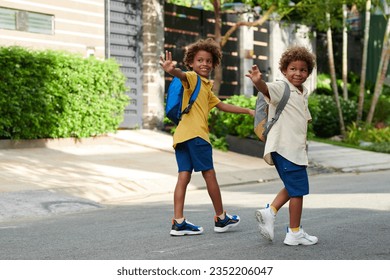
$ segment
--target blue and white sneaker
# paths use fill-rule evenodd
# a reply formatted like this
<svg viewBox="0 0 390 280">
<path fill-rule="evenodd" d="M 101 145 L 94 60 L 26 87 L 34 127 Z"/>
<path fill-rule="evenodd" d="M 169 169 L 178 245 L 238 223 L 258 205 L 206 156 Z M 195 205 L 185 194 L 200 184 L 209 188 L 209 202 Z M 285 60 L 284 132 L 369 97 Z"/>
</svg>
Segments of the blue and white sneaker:
<svg viewBox="0 0 390 280">
<path fill-rule="evenodd" d="M 240 217 L 237 215 L 230 215 L 225 212 L 225 219 L 221 219 L 217 216 L 214 217 L 215 222 L 214 231 L 220 233 L 225 232 L 237 226 L 240 222 Z"/>
<path fill-rule="evenodd" d="M 170 232 L 170 235 L 175 236 L 194 235 L 202 234 L 203 232 L 203 228 L 195 225 L 186 220 L 184 220 L 181 224 L 177 223 L 175 219 L 172 219 L 172 228 Z"/>
</svg>

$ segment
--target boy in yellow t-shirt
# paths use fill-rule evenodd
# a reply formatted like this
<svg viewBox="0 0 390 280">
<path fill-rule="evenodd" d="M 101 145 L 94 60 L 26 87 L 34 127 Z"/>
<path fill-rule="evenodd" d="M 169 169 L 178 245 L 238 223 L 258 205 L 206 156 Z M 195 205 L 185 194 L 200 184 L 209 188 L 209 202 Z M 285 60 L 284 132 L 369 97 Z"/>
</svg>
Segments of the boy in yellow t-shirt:
<svg viewBox="0 0 390 280">
<path fill-rule="evenodd" d="M 187 47 L 183 61 L 189 72 L 184 72 L 175 66 L 170 52 L 166 51 L 165 56 L 160 58 L 160 64 L 164 70 L 171 75 L 180 78 L 184 87 L 183 104 L 187 104 L 191 94 L 196 86 L 197 74 L 201 77 L 201 88 L 197 98 L 193 105 L 189 114 L 184 114 L 180 122 L 177 127 L 173 137 L 176 160 L 178 165 L 178 178 L 174 193 L 174 217 L 172 220 L 172 228 L 170 232 L 172 236 L 194 235 L 203 233 L 203 228 L 195 225 L 186 220 L 184 216 L 184 203 L 186 190 L 191 178 L 192 171 L 201 171 L 206 183 L 208 192 L 213 204 L 215 212 L 214 222 L 215 220 L 214 232 L 224 232 L 239 225 L 240 220 L 239 216 L 227 214 L 224 210 L 219 186 L 216 178 L 216 174 L 213 166 L 212 147 L 210 143 L 208 125 L 208 115 L 211 109 L 215 107 L 225 112 L 247 114 L 254 116 L 254 110 L 239 107 L 234 105 L 223 103 L 212 91 L 212 83 L 208 78 L 212 70 L 221 63 L 222 54 L 219 46 L 213 39 L 209 38 L 205 40 L 201 39 Z"/>
</svg>

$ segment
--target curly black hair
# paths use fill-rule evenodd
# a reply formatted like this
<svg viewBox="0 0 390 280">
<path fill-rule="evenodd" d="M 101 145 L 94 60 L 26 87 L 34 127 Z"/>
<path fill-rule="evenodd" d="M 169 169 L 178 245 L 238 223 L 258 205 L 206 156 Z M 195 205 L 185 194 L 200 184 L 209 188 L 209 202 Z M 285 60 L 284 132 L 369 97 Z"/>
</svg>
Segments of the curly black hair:
<svg viewBox="0 0 390 280">
<path fill-rule="evenodd" d="M 212 38 L 208 38 L 206 39 L 201 39 L 187 46 L 184 56 L 183 61 L 184 64 L 188 70 L 191 70 L 190 64 L 194 63 L 194 58 L 197 52 L 201 50 L 211 53 L 213 60 L 213 68 L 217 67 L 221 63 L 222 55 L 221 49 L 219 44 L 213 39 Z"/>
<path fill-rule="evenodd" d="M 294 46 L 289 48 L 282 54 L 282 55 L 279 62 L 279 68 L 282 72 L 285 71 L 290 63 L 296 61 L 303 61 L 307 63 L 309 76 L 311 74 L 316 64 L 316 56 L 305 47 L 301 46 Z"/>
</svg>

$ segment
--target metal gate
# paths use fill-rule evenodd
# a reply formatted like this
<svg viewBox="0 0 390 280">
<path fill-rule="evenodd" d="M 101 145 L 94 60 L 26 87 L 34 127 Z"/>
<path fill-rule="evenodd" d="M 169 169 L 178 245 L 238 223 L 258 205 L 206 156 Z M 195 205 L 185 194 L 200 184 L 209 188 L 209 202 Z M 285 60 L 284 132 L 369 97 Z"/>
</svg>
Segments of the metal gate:
<svg viewBox="0 0 390 280">
<path fill-rule="evenodd" d="M 129 89 L 126 93 L 131 99 L 129 104 L 124 111 L 124 119 L 119 128 L 133 128 L 142 126 L 142 103 L 143 99 L 142 90 L 142 69 L 141 65 L 142 61 L 142 51 L 141 28 L 142 24 L 141 20 L 142 2 L 137 0 L 110 0 L 105 3 L 110 7 L 106 7 L 107 14 L 106 39 L 106 57 L 111 58 L 115 58 L 120 65 L 122 72 L 127 77 L 126 85 Z"/>
</svg>

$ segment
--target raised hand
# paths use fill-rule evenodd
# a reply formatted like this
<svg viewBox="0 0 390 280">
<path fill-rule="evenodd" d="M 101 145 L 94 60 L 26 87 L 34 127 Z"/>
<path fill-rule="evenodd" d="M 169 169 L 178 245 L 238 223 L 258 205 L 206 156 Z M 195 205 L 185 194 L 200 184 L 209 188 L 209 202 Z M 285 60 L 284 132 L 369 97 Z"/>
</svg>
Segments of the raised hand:
<svg viewBox="0 0 390 280">
<path fill-rule="evenodd" d="M 260 91 L 266 96 L 269 97 L 268 88 L 268 87 L 264 81 L 262 79 L 262 74 L 257 65 L 253 65 L 251 70 L 249 70 L 249 73 L 245 75 L 246 77 L 250 78 L 255 87 Z"/>
<path fill-rule="evenodd" d="M 165 60 L 163 56 L 160 56 L 160 64 L 164 70 L 164 71 L 168 73 L 172 73 L 174 71 L 176 64 L 176 62 L 174 61 L 172 61 L 172 53 L 168 51 L 165 51 Z"/>
<path fill-rule="evenodd" d="M 249 73 L 245 75 L 245 76 L 250 78 L 255 85 L 261 81 L 262 79 L 262 74 L 257 65 L 253 65 L 251 70 L 249 70 Z"/>
</svg>

